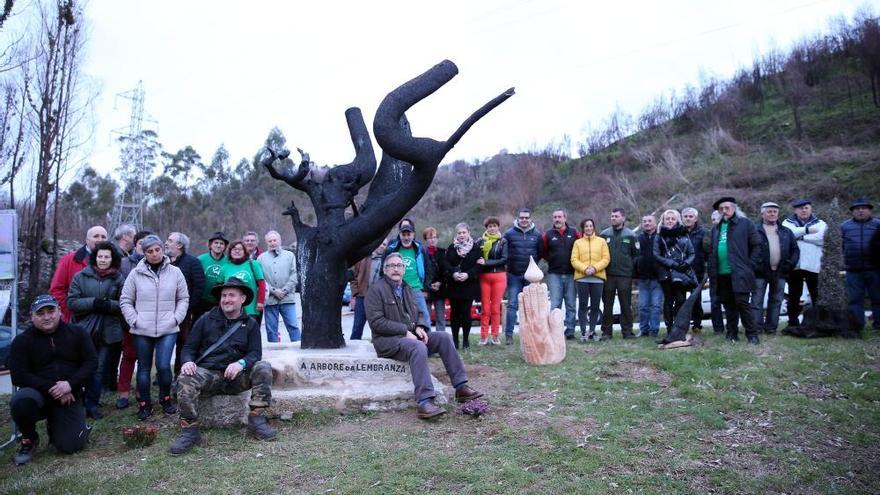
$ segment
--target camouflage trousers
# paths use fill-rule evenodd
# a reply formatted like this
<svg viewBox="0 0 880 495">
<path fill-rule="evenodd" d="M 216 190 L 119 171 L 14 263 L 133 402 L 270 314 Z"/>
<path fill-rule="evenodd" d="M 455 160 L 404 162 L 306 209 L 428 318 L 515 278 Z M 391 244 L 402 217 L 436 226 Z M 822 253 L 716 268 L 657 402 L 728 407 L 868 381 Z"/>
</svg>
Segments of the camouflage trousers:
<svg viewBox="0 0 880 495">
<path fill-rule="evenodd" d="M 242 371 L 234 380 L 227 380 L 224 376 L 224 372 L 198 367 L 194 375 L 181 374 L 178 378 L 177 392 L 178 408 L 181 419 L 188 421 L 194 421 L 198 419 L 198 402 L 200 397 L 219 395 L 236 395 L 247 390 L 251 389 L 251 396 L 249 404 L 250 408 L 269 407 L 271 400 L 272 368 L 270 364 L 265 361 L 259 361 L 249 369 Z"/>
</svg>

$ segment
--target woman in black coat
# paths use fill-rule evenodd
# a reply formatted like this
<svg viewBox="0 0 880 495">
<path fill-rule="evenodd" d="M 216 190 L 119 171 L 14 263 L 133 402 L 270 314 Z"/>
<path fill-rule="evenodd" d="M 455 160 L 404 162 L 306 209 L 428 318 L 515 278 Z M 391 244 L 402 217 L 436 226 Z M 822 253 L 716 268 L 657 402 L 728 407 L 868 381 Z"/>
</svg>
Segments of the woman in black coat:
<svg viewBox="0 0 880 495">
<path fill-rule="evenodd" d="M 480 297 L 480 290 L 478 278 L 480 267 L 478 261 L 481 257 L 481 253 L 470 233 L 468 225 L 460 222 L 456 227 L 456 235 L 455 240 L 446 251 L 445 260 L 447 296 L 450 300 L 451 311 L 450 318 L 450 326 L 455 347 L 459 348 L 458 338 L 459 330 L 463 333 L 462 345 L 465 349 L 469 348 L 469 335 L 471 327 L 471 311 L 474 300 Z"/>
<path fill-rule="evenodd" d="M 121 256 L 110 242 L 101 242 L 96 245 L 89 258 L 89 265 L 74 276 L 69 289 L 67 303 L 74 316 L 73 322 L 89 329 L 97 354 L 98 366 L 86 386 L 84 404 L 88 416 L 99 420 L 103 415 L 98 408 L 103 384 L 103 378 L 111 346 L 121 343 L 123 335 L 122 330 L 122 319 L 119 303 L 119 299 L 124 280 L 120 272 Z"/>
<path fill-rule="evenodd" d="M 436 229 L 432 227 L 428 227 L 423 230 L 423 238 L 425 241 L 425 247 L 428 255 L 427 260 L 431 265 L 432 280 L 426 284 L 425 290 L 427 294 L 426 299 L 429 309 L 433 309 L 434 315 L 434 323 L 436 331 L 445 332 L 446 325 L 445 312 L 445 305 L 446 295 L 444 265 L 445 261 L 445 249 L 437 247 L 438 241 L 438 233 Z"/>
<path fill-rule="evenodd" d="M 678 310 L 684 304 L 686 292 L 694 288 L 696 283 L 693 267 L 695 252 L 685 228 L 682 224 L 679 212 L 675 210 L 666 210 L 662 216 L 662 224 L 659 234 L 653 245 L 653 251 L 658 271 L 658 276 L 664 296 L 664 304 L 663 313 L 668 335 L 672 331 L 673 321 Z"/>
</svg>

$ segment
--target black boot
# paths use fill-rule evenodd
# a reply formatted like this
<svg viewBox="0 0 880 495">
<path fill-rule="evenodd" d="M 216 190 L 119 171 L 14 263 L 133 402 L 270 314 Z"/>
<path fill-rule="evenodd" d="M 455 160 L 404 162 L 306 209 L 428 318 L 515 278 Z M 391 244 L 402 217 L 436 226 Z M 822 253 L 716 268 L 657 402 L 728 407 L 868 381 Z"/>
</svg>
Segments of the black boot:
<svg viewBox="0 0 880 495">
<path fill-rule="evenodd" d="M 259 440 L 273 440 L 278 432 L 269 426 L 267 418 L 262 415 L 252 413 L 248 417 L 248 432 Z"/>
<path fill-rule="evenodd" d="M 171 401 L 170 395 L 160 399 L 160 405 L 162 408 L 164 413 L 169 415 L 177 413 L 177 408 L 175 404 Z"/>
<path fill-rule="evenodd" d="M 147 400 L 148 401 L 139 401 L 138 404 L 139 408 L 138 409 L 137 418 L 142 421 L 146 420 L 149 417 L 153 415 L 152 405 L 151 401 Z"/>
<path fill-rule="evenodd" d="M 181 419 L 181 424 L 182 428 L 179 437 L 170 445 L 169 450 L 170 454 L 175 455 L 181 455 L 191 450 L 193 446 L 197 445 L 201 440 L 201 435 L 197 422 L 188 423 Z"/>
<path fill-rule="evenodd" d="M 469 337 L 470 329 L 463 329 L 462 344 L 463 349 L 469 349 L 470 346 L 469 341 Z"/>
</svg>

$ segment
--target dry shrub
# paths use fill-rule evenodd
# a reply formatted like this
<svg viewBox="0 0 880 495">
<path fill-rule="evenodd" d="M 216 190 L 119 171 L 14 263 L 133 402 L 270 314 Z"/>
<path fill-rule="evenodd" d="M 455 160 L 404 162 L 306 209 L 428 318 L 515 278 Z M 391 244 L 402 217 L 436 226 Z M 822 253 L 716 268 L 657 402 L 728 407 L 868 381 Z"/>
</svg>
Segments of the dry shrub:
<svg viewBox="0 0 880 495">
<path fill-rule="evenodd" d="M 747 145 L 739 141 L 735 138 L 727 131 L 719 126 L 717 126 L 702 133 L 701 136 L 704 150 L 711 155 L 731 154 L 739 156 L 746 155 L 749 150 Z"/>
</svg>

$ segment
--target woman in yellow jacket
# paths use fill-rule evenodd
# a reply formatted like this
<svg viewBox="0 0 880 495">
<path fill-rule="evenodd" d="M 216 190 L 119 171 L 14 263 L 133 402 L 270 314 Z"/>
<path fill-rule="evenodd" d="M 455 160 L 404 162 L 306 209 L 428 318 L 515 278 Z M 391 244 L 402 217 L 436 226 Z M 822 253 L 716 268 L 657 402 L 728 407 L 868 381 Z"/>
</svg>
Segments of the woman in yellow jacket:
<svg viewBox="0 0 880 495">
<path fill-rule="evenodd" d="M 585 342 L 590 339 L 596 339 L 595 329 L 600 317 L 599 303 L 602 298 L 603 288 L 606 277 L 605 268 L 610 264 L 610 254 L 607 242 L 596 234 L 594 221 L 588 217 L 581 222 L 582 237 L 574 243 L 571 256 L 571 263 L 575 271 L 574 276 L 578 299 L 578 318 L 581 331 L 581 340 Z M 586 331 L 587 313 L 588 304 L 590 309 L 589 320 L 589 335 Z M 604 310 L 610 311 L 611 307 Z"/>
</svg>

